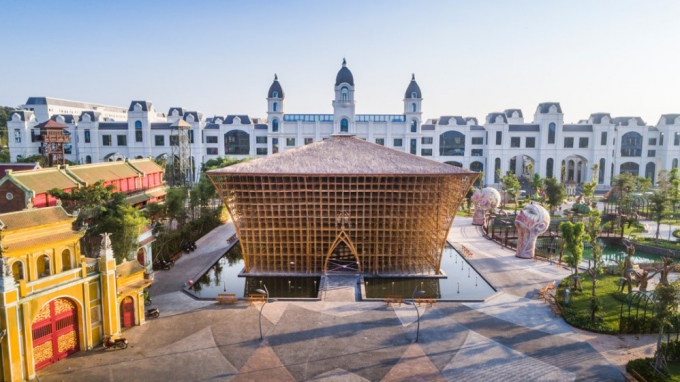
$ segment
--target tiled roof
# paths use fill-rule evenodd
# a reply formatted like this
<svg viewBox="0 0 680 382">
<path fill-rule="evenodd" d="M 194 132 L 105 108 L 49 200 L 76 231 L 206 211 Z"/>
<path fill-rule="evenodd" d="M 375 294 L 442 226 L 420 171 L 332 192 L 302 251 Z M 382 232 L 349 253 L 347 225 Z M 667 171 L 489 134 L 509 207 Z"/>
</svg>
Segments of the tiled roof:
<svg viewBox="0 0 680 382">
<path fill-rule="evenodd" d="M 509 131 L 514 132 L 536 132 L 540 131 L 539 126 L 540 125 L 527 124 L 523 124 L 521 125 L 509 125 Z"/>
<path fill-rule="evenodd" d="M 495 123 L 497 118 L 500 117 L 502 121 L 501 123 L 507 123 L 507 118 L 505 114 L 500 112 L 492 112 L 487 115 L 487 123 Z"/>
<path fill-rule="evenodd" d="M 128 128 L 128 123 L 126 122 L 100 122 L 98 125 L 98 129 L 101 130 L 127 130 Z"/>
<path fill-rule="evenodd" d="M 145 193 L 141 193 L 139 194 L 133 195 L 126 198 L 126 202 L 130 205 L 135 205 L 149 200 L 150 196 Z"/>
<path fill-rule="evenodd" d="M 590 116 L 592 119 L 594 124 L 601 124 L 604 117 L 606 117 L 609 119 L 610 123 L 612 119 L 610 113 L 594 113 Z"/>
<path fill-rule="evenodd" d="M 140 272 L 144 272 L 145 269 L 138 261 L 134 260 L 133 261 L 129 261 L 122 264 L 116 266 L 116 273 L 118 277 L 125 277 Z"/>
<path fill-rule="evenodd" d="M 235 117 L 237 117 L 241 120 L 241 124 L 252 124 L 248 115 L 228 115 L 224 121 L 223 123 L 226 124 L 233 124 L 234 122 Z"/>
<path fill-rule="evenodd" d="M 642 118 L 640 117 L 617 117 L 613 119 L 613 123 L 616 125 L 629 126 L 631 120 L 634 120 L 638 126 L 645 126 L 646 124 Z"/>
<path fill-rule="evenodd" d="M 63 190 L 77 187 L 80 185 L 76 180 L 60 171 L 56 168 L 45 168 L 47 169 L 30 170 L 13 173 L 11 176 L 27 188 L 33 191 L 37 194 L 45 193 L 47 191 L 54 188 L 58 188 Z"/>
<path fill-rule="evenodd" d="M 129 160 L 128 163 L 133 167 L 139 171 L 144 174 L 149 174 L 153 173 L 164 172 L 163 168 L 150 159 L 139 159 L 137 160 Z"/>
<path fill-rule="evenodd" d="M 140 104 L 141 108 L 142 111 L 147 112 L 152 108 L 152 102 L 146 101 L 137 101 L 133 100 L 130 104 L 128 111 L 130 112 L 134 111 L 134 108 L 136 104 Z"/>
<path fill-rule="evenodd" d="M 441 116 L 439 120 L 439 125 L 466 125 L 467 121 L 463 118 L 459 116 Z"/>
<path fill-rule="evenodd" d="M 99 181 L 109 181 L 131 177 L 135 177 L 139 175 L 134 169 L 122 161 L 118 161 L 114 162 L 110 162 L 73 166 L 69 166 L 65 169 L 74 175 L 79 179 L 89 184 L 93 184 Z"/>
<path fill-rule="evenodd" d="M 555 106 L 556 108 L 557 113 L 562 113 L 562 111 L 561 106 L 559 102 L 546 102 L 544 103 L 540 103 L 538 106 L 538 111 L 543 114 L 549 113 L 550 109 L 550 107 Z"/>
<path fill-rule="evenodd" d="M 84 234 L 84 232 L 75 231 L 65 232 L 47 235 L 42 235 L 38 237 L 11 243 L 7 245 L 7 251 L 22 251 L 31 248 L 38 247 L 42 247 L 46 245 L 67 241 L 72 242 L 78 241 Z"/>
<path fill-rule="evenodd" d="M 5 174 L 7 170 L 17 171 L 32 170 L 41 168 L 37 162 L 35 163 L 0 163 L 0 179 Z"/>
<path fill-rule="evenodd" d="M 563 125 L 563 131 L 566 132 L 593 132 L 593 128 L 592 125 L 586 124 L 567 124 Z"/>
<path fill-rule="evenodd" d="M 509 118 L 513 117 L 514 112 L 517 112 L 519 118 L 523 118 L 523 114 L 521 109 L 506 109 L 504 112 L 505 115 Z"/>
<path fill-rule="evenodd" d="M 156 189 L 148 191 L 149 192 L 145 193 L 151 197 L 158 197 L 163 196 L 167 194 L 167 188 L 165 187 L 161 187 Z"/>
<path fill-rule="evenodd" d="M 51 207 L 36 209 L 22 210 L 22 211 L 0 214 L 0 221 L 4 227 L 5 230 L 18 230 L 56 223 L 75 220 L 75 217 L 69 216 L 61 206 L 54 206 L 56 207 Z"/>
</svg>

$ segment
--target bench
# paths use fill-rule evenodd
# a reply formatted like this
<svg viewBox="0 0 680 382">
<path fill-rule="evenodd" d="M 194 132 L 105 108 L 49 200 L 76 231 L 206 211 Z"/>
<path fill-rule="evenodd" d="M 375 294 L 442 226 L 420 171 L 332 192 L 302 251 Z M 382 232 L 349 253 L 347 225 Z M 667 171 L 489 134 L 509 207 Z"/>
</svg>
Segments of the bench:
<svg viewBox="0 0 680 382">
<path fill-rule="evenodd" d="M 539 290 L 539 297 L 540 297 L 547 301 L 547 299 L 546 297 L 553 288 L 554 290 L 555 282 L 556 281 L 551 281 L 546 287 Z"/>
<path fill-rule="evenodd" d="M 250 304 L 251 305 L 256 302 L 260 302 L 264 303 L 266 301 L 267 295 L 265 294 L 261 294 L 257 293 L 255 294 L 249 294 L 247 298 L 246 299 Z"/>
<path fill-rule="evenodd" d="M 227 242 L 230 244 L 237 240 L 237 236 L 238 235 L 234 234 L 232 236 L 227 239 Z"/>
<path fill-rule="evenodd" d="M 419 306 L 421 306 L 421 304 L 426 304 L 432 307 L 438 301 L 432 296 L 423 296 L 415 299 L 415 303 Z"/>
<path fill-rule="evenodd" d="M 237 302 L 237 299 L 235 294 L 231 294 L 222 293 L 218 294 L 217 299 L 216 299 L 218 304 L 226 303 L 230 303 L 232 304 Z"/>
<path fill-rule="evenodd" d="M 399 295 L 387 295 L 384 301 L 387 305 L 387 307 L 390 307 L 392 303 L 393 304 L 398 304 L 400 307 L 403 302 L 403 296 Z"/>
</svg>

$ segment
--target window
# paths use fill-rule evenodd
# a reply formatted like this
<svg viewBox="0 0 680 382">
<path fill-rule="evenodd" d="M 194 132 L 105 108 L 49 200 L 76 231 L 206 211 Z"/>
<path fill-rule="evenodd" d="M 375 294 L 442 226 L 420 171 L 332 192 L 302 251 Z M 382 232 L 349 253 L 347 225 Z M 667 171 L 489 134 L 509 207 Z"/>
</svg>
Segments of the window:
<svg viewBox="0 0 680 382">
<path fill-rule="evenodd" d="M 604 131 L 602 132 L 601 133 L 601 145 L 604 146 L 607 144 L 607 133 L 608 132 Z"/>
<path fill-rule="evenodd" d="M 103 135 L 102 138 L 102 145 L 105 146 L 111 146 L 112 144 L 112 136 L 110 135 Z"/>
<path fill-rule="evenodd" d="M 141 129 L 142 127 L 142 122 L 138 120 L 135 123 L 135 129 Z"/>
<path fill-rule="evenodd" d="M 424 144 L 433 144 L 433 137 L 422 137 L 421 139 L 421 143 Z"/>
<path fill-rule="evenodd" d="M 439 143 L 440 155 L 443 156 L 463 156 L 465 153 L 465 135 L 460 132 L 456 131 L 448 131 L 440 135 Z"/>
<path fill-rule="evenodd" d="M 546 177 L 552 178 L 553 176 L 553 171 L 554 161 L 552 158 L 548 158 L 547 160 L 546 171 Z"/>
<path fill-rule="evenodd" d="M 274 154 L 278 153 L 278 138 L 272 138 L 272 153 Z"/>
<path fill-rule="evenodd" d="M 471 156 L 483 156 L 483 149 L 472 149 L 471 152 Z"/>
<path fill-rule="evenodd" d="M 394 147 L 402 147 L 403 143 L 402 139 L 394 139 L 393 144 Z"/>
<path fill-rule="evenodd" d="M 417 93 L 418 92 L 412 92 L 411 97 L 412 98 L 418 98 Z"/>
<path fill-rule="evenodd" d="M 574 138 L 572 137 L 565 137 L 564 140 L 564 148 L 573 148 L 574 146 Z"/>
<path fill-rule="evenodd" d="M 526 137 L 525 146 L 527 148 L 535 148 L 535 144 L 536 140 L 535 137 Z"/>
<path fill-rule="evenodd" d="M 190 143 L 193 144 L 194 142 L 194 132 L 193 130 L 189 130 L 188 132 Z"/>
<path fill-rule="evenodd" d="M 275 113 L 277 110 L 277 102 L 274 102 L 272 105 L 272 109 Z"/>
<path fill-rule="evenodd" d="M 589 142 L 589 138 L 587 137 L 580 137 L 579 140 L 579 148 L 588 148 Z"/>
<path fill-rule="evenodd" d="M 549 124 L 548 139 L 548 144 L 554 144 L 555 142 L 556 127 L 555 123 L 551 123 Z"/>
<path fill-rule="evenodd" d="M 127 146 L 127 136 L 125 135 L 117 135 L 117 145 L 120 146 Z"/>
<path fill-rule="evenodd" d="M 67 154 L 72 154 L 72 145 L 70 144 L 65 144 L 64 147 L 64 153 Z"/>
<path fill-rule="evenodd" d="M 664 133 L 660 133 L 659 140 L 659 145 L 662 146 L 663 146 L 664 142 Z"/>
<path fill-rule="evenodd" d="M 90 131 L 89 129 L 85 129 L 84 132 L 84 137 L 85 143 L 89 143 L 91 142 Z"/>
<path fill-rule="evenodd" d="M 676 146 L 680 145 L 680 132 L 675 132 L 674 137 L 674 145 Z"/>
<path fill-rule="evenodd" d="M 90 155 L 87 155 L 85 159 L 85 163 L 88 164 L 92 163 L 92 159 Z"/>
<path fill-rule="evenodd" d="M 267 137 L 265 136 L 257 136 L 256 139 L 256 143 L 259 144 L 266 144 L 267 142 Z M 215 139 L 215 143 L 217 143 L 217 140 Z M 214 137 L 216 138 L 218 137 Z"/>
<path fill-rule="evenodd" d="M 171 135 L 169 138 L 170 147 L 171 146 L 179 146 L 179 136 L 175 135 Z"/>
<path fill-rule="evenodd" d="M 217 144 L 218 142 L 218 137 L 216 136 L 206 136 L 206 143 L 213 144 Z M 266 143 L 266 138 L 265 136 L 265 142 L 263 143 Z M 258 138 L 260 138 L 259 136 Z M 260 143 L 259 141 L 258 143 Z"/>
<path fill-rule="evenodd" d="M 267 148 L 257 148 L 256 150 L 256 154 L 259 155 L 267 155 Z"/>
<path fill-rule="evenodd" d="M 417 111 L 417 107 L 416 103 L 412 103 L 412 112 L 416 112 Z"/>
<path fill-rule="evenodd" d="M 655 157 L 656 155 L 656 150 L 648 150 L 648 155 L 646 156 L 651 157 Z"/>
<path fill-rule="evenodd" d="M 432 149 L 421 149 L 421 156 L 432 156 L 433 154 L 433 153 Z"/>
<path fill-rule="evenodd" d="M 651 145 L 655 146 L 657 142 L 657 139 L 655 138 L 649 138 L 648 143 L 650 145 Z"/>
<path fill-rule="evenodd" d="M 272 98 L 278 98 L 278 92 L 276 91 L 275 90 L 272 94 Z"/>
<path fill-rule="evenodd" d="M 384 146 L 384 138 L 377 138 L 375 141 L 375 143 L 379 145 Z"/>
<path fill-rule="evenodd" d="M 162 135 L 156 135 L 154 136 L 155 142 L 155 146 L 163 146 L 165 145 L 164 140 L 165 137 Z"/>
<path fill-rule="evenodd" d="M 496 145 L 502 145 L 502 131 L 497 131 L 496 134 Z"/>
<path fill-rule="evenodd" d="M 411 139 L 410 142 L 410 153 L 415 155 L 417 151 L 417 139 Z"/>
<path fill-rule="evenodd" d="M 471 138 L 471 144 L 474 145 L 483 145 L 483 142 L 484 138 L 482 137 L 475 137 Z"/>
<path fill-rule="evenodd" d="M 676 158 L 672 160 L 672 168 L 678 168 L 678 159 Z"/>
<path fill-rule="evenodd" d="M 499 183 L 500 178 L 501 166 L 501 159 L 496 157 L 495 162 L 494 179 L 494 183 Z"/>
<path fill-rule="evenodd" d="M 235 155 L 246 155 L 250 154 L 250 138 L 249 134 L 241 130 L 231 130 L 225 134 L 224 139 L 224 151 L 226 155 L 234 154 Z"/>
<path fill-rule="evenodd" d="M 340 132 L 348 132 L 348 120 L 345 118 L 344 117 L 341 121 Z"/>
<path fill-rule="evenodd" d="M 519 148 L 521 144 L 520 143 L 520 137 L 511 137 L 511 147 L 514 148 Z"/>
<path fill-rule="evenodd" d="M 598 178 L 598 182 L 599 184 L 603 184 L 604 183 L 605 169 L 605 159 L 603 158 L 601 158 L 599 162 L 599 167 L 598 172 L 599 170 Z"/>
<path fill-rule="evenodd" d="M 278 132 L 279 130 L 279 123 L 278 119 L 274 119 L 272 122 L 272 132 Z"/>
<path fill-rule="evenodd" d="M 218 148 L 216 147 L 209 147 L 205 150 L 207 150 L 207 155 L 218 155 Z"/>
<path fill-rule="evenodd" d="M 15 143 L 21 143 L 21 134 L 20 129 L 15 129 L 14 132 Z"/>
<path fill-rule="evenodd" d="M 136 142 L 143 142 L 143 134 L 141 130 L 136 130 L 135 133 L 135 138 Z"/>
<path fill-rule="evenodd" d="M 349 99 L 349 92 L 347 87 L 345 86 L 344 85 L 341 89 L 341 99 L 344 101 L 348 101 Z"/>
<path fill-rule="evenodd" d="M 295 138 L 287 138 L 286 141 L 286 145 L 289 146 L 295 146 Z"/>
<path fill-rule="evenodd" d="M 305 145 L 312 144 L 314 142 L 313 138 L 304 138 L 304 143 Z"/>
<path fill-rule="evenodd" d="M 413 133 L 417 133 L 418 131 L 418 125 L 416 120 L 415 119 L 411 121 L 410 128 L 410 132 Z"/>
<path fill-rule="evenodd" d="M 642 157 L 642 135 L 636 132 L 628 132 L 622 136 L 621 143 L 621 156 L 626 157 Z M 676 133 L 676 137 L 678 136 Z"/>
</svg>

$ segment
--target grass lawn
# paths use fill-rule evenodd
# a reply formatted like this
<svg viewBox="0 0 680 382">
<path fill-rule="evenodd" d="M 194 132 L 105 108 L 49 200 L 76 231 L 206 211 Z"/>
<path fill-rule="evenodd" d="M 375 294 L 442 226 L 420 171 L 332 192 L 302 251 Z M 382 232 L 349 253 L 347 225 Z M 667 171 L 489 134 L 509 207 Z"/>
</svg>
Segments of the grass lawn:
<svg viewBox="0 0 680 382">
<path fill-rule="evenodd" d="M 570 301 L 568 305 L 564 306 L 564 290 L 567 282 L 573 282 L 570 276 L 561 282 L 557 291 L 558 302 L 564 307 L 563 312 L 563 316 L 566 322 L 573 326 L 592 331 L 604 333 L 618 333 L 622 299 L 626 298 L 624 293 L 618 292 L 619 275 L 599 275 L 597 279 L 597 287 L 596 294 L 599 298 L 601 303 L 601 308 L 598 313 L 599 321 L 595 323 L 590 322 L 592 280 L 591 276 L 586 273 L 580 273 L 583 292 L 575 291 L 571 291 Z"/>
<path fill-rule="evenodd" d="M 680 250 L 680 243 L 674 240 L 670 241 L 662 239 L 657 239 L 645 237 L 639 237 L 634 240 L 642 244 L 673 250 Z"/>
<path fill-rule="evenodd" d="M 669 381 L 676 382 L 680 382 L 680 364 L 676 363 L 668 363 L 668 367 L 670 376 Z"/>
</svg>

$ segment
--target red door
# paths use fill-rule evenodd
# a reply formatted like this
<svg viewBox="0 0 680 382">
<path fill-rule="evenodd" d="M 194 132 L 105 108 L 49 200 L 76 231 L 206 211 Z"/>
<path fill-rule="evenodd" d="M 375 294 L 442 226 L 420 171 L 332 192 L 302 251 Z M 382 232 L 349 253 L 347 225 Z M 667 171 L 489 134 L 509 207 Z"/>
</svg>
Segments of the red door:
<svg viewBox="0 0 680 382">
<path fill-rule="evenodd" d="M 45 305 L 41 309 L 32 326 L 33 346 L 33 352 L 36 371 L 41 369 L 78 351 L 79 349 L 77 311 L 76 305 L 71 301 L 67 299 L 56 299 Z"/>
<path fill-rule="evenodd" d="M 135 322 L 135 316 L 134 301 L 132 297 L 128 296 L 122 301 L 121 306 L 121 317 L 122 327 L 125 328 L 134 326 Z"/>
</svg>

